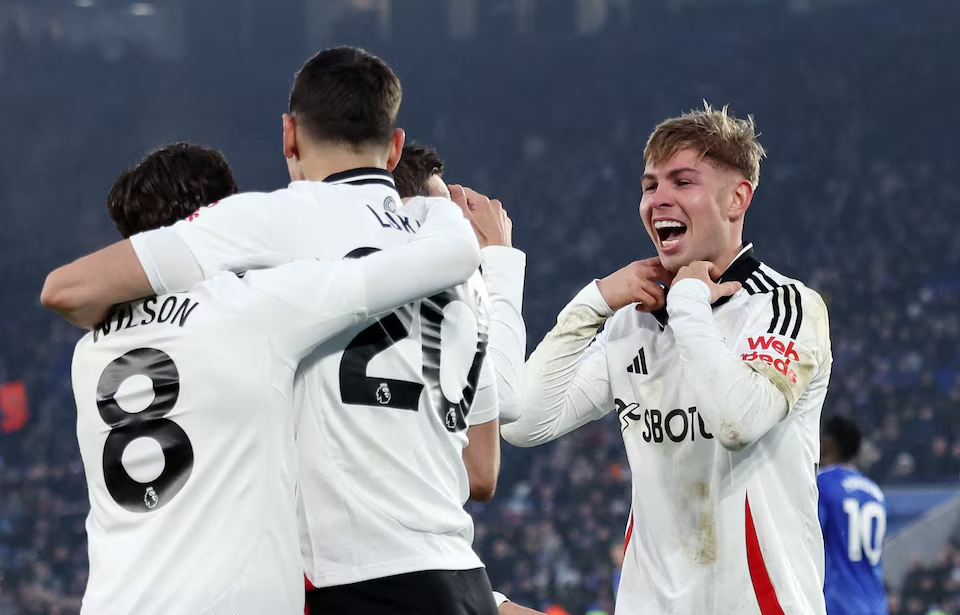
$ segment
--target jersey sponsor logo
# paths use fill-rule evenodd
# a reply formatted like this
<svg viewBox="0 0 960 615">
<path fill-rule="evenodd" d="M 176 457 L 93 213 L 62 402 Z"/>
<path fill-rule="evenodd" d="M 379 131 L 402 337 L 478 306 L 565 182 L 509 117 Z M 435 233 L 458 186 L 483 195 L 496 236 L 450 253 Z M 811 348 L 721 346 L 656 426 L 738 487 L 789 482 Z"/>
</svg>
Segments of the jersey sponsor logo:
<svg viewBox="0 0 960 615">
<path fill-rule="evenodd" d="M 696 440 L 698 431 L 702 439 L 713 439 L 713 435 L 707 431 L 703 420 L 695 406 L 684 409 L 677 408 L 665 413 L 658 409 L 645 409 L 641 411 L 638 403 L 627 403 L 619 399 L 615 399 L 616 409 L 621 425 L 621 430 L 625 431 L 631 425 L 631 421 L 642 422 L 642 430 L 641 437 L 647 442 L 662 443 L 666 440 L 676 443 L 688 440 L 692 442 Z"/>
<path fill-rule="evenodd" d="M 385 211 L 391 213 L 395 213 L 397 205 L 396 204 L 396 200 L 391 196 L 387 196 L 383 203 L 383 207 Z"/>
<path fill-rule="evenodd" d="M 793 339 L 786 345 L 772 336 L 758 336 L 747 339 L 751 352 L 741 354 L 741 359 L 748 362 L 759 361 L 772 365 L 779 372 L 785 375 L 793 383 L 797 382 L 796 373 L 790 367 L 791 361 L 799 361 L 799 357 L 794 347 Z"/>
<path fill-rule="evenodd" d="M 629 426 L 628 418 L 630 420 L 638 421 L 642 419 L 642 413 L 638 412 L 639 408 L 639 403 L 633 403 L 627 404 L 619 399 L 615 399 L 616 411 L 620 421 L 622 432 L 626 430 Z"/>
<path fill-rule="evenodd" d="M 631 374 L 644 375 L 648 374 L 644 348 L 641 347 L 637 355 L 633 358 L 633 362 L 627 366 L 626 371 Z"/>
</svg>

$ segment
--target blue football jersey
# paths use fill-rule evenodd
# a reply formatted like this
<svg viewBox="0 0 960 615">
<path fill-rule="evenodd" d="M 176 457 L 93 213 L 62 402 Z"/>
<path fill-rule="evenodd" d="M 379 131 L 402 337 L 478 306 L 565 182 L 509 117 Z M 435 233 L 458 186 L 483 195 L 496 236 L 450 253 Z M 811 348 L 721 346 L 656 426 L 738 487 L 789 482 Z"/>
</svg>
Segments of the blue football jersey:
<svg viewBox="0 0 960 615">
<path fill-rule="evenodd" d="M 850 466 L 827 466 L 819 471 L 817 480 L 819 489 L 819 516 L 824 538 L 826 569 L 824 591 L 828 615 L 887 615 L 888 609 L 881 574 L 881 558 L 886 526 L 886 511 L 883 493 L 875 483 Z"/>
</svg>

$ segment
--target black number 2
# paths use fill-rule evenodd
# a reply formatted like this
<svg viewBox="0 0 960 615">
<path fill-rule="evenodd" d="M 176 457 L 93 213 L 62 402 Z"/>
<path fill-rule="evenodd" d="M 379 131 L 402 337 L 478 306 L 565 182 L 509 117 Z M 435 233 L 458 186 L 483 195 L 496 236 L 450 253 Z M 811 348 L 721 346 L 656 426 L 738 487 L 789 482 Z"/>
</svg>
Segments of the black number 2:
<svg viewBox="0 0 960 615">
<path fill-rule="evenodd" d="M 179 397 L 179 373 L 171 357 L 158 349 L 141 348 L 129 352 L 111 362 L 103 371 L 97 387 L 97 403 L 100 415 L 111 429 L 105 443 L 103 455 L 103 468 L 106 487 L 112 498 L 123 508 L 132 512 L 150 512 L 163 507 L 181 490 L 192 473 L 194 454 L 190 439 L 180 425 L 165 417 L 172 411 Z M 164 457 L 164 467 L 162 473 L 150 483 L 141 483 L 128 474 L 122 463 L 122 456 L 127 445 L 141 437 L 151 438 L 160 444 Z M 144 375 L 151 379 L 155 398 L 147 408 L 137 413 L 125 412 L 115 399 L 122 382 L 135 375 Z"/>
<path fill-rule="evenodd" d="M 437 414 L 448 432 L 459 432 L 467 427 L 466 418 L 474 400 L 482 364 L 486 353 L 488 338 L 485 328 L 479 331 L 477 347 L 460 402 L 447 400 L 440 387 L 441 331 L 445 306 L 458 299 L 454 291 L 445 291 L 421 302 L 420 310 L 423 362 L 423 383 L 367 376 L 367 368 L 372 358 L 410 335 L 414 312 L 414 305 L 405 306 L 381 318 L 359 333 L 345 348 L 341 361 L 339 375 L 341 398 L 344 404 L 385 407 L 399 410 L 418 411 L 420 397 L 426 384 L 431 396 L 437 395 L 441 401 L 437 406 Z M 348 254 L 345 258 L 359 258 L 379 250 L 373 248 L 360 248 Z"/>
</svg>

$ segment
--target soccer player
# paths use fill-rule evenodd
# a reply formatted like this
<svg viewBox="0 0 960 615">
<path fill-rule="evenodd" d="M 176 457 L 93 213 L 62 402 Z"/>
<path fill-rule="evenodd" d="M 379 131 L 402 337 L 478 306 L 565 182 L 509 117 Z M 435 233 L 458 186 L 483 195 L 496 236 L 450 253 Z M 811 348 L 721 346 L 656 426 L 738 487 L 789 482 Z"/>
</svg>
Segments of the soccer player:
<svg viewBox="0 0 960 615">
<path fill-rule="evenodd" d="M 472 281 L 367 322 L 318 347 L 299 367 L 295 390 L 301 483 L 299 513 L 304 568 L 309 581 L 319 589 L 308 592 L 308 603 L 314 612 L 385 613 L 413 608 L 437 613 L 496 612 L 485 570 L 472 549 L 473 522 L 462 506 L 470 491 L 462 456 L 468 426 L 498 419 L 497 377 L 486 358 L 489 304 L 478 273 Z M 298 72 L 290 97 L 290 112 L 283 117 L 284 149 L 292 182 L 288 188 L 267 194 L 249 193 L 231 197 L 169 228 L 140 234 L 65 266 L 47 278 L 52 292 L 63 293 L 62 312 L 81 325 L 110 303 L 154 292 L 178 290 L 220 273 L 274 265 L 298 258 L 349 259 L 410 241 L 420 222 L 405 212 L 390 172 L 399 159 L 405 134 L 395 126 L 402 91 L 395 75 L 383 61 L 360 49 L 343 47 L 319 52 Z M 413 268 L 395 258 L 395 277 L 433 275 L 433 268 Z"/>
<path fill-rule="evenodd" d="M 753 123 L 708 106 L 658 124 L 645 146 L 640 216 L 659 256 L 632 264 L 584 288 L 561 312 L 556 325 L 526 362 L 526 396 L 520 420 L 501 429 L 506 440 L 525 447 L 552 440 L 616 410 L 632 474 L 632 511 L 626 531 L 626 548 L 616 610 L 625 614 L 823 615 L 823 544 L 817 521 L 816 471 L 819 420 L 832 362 L 826 308 L 818 293 L 762 264 L 742 237 L 743 222 L 759 180 L 760 159 L 766 154 L 756 138 Z M 669 285 L 669 295 L 657 282 Z"/>
<path fill-rule="evenodd" d="M 819 490 L 819 515 L 826 551 L 826 572 L 824 589 L 827 615 L 885 615 L 888 611 L 881 571 L 882 548 L 886 529 L 886 511 L 883 493 L 877 485 L 857 470 L 853 463 L 860 450 L 861 435 L 856 423 L 849 419 L 835 416 L 825 422 L 821 435 L 820 467 L 817 478 Z"/>
<path fill-rule="evenodd" d="M 491 200 L 461 185 L 447 186 L 442 177 L 444 164 L 435 149 L 411 143 L 403 146 L 401 159 L 393 173 L 400 196 L 406 202 L 415 196 L 452 197 L 461 207 L 477 232 L 481 247 L 481 271 L 491 302 L 489 355 L 506 366 L 496 373 L 521 374 L 526 346 L 525 327 L 521 316 L 525 263 L 525 253 L 512 247 L 512 222 L 499 200 Z M 471 499 L 483 501 L 492 495 L 491 485 L 495 489 L 496 475 L 491 478 L 492 458 L 497 460 L 495 468 L 499 470 L 500 447 L 498 430 L 493 422 L 472 426 L 468 430 L 468 444 L 463 455 L 469 478 Z M 502 593 L 493 592 L 500 615 L 538 615 L 538 612 L 511 602 Z M 507 405 L 500 404 L 500 424 L 512 422 L 519 417 L 517 404 Z M 508 399 L 517 399 L 516 388 L 521 384 L 498 378 L 498 386 L 503 399 L 505 389 L 509 389 Z"/>
<path fill-rule="evenodd" d="M 401 158 L 393 172 L 399 195 L 406 204 L 415 196 L 451 198 L 451 188 L 454 193 L 454 198 L 474 227 L 481 245 L 481 272 L 491 303 L 488 353 L 497 368 L 497 374 L 515 375 L 517 380 L 499 379 L 497 384 L 501 399 L 513 402 L 507 404 L 501 401 L 499 416 L 500 424 L 514 420 L 519 416 L 517 401 L 525 354 L 525 328 L 522 317 L 522 300 L 526 254 L 512 247 L 512 223 L 500 202 L 458 185 L 448 187 L 442 179 L 443 163 L 435 149 L 411 143 L 404 145 Z M 492 498 L 499 473 L 500 445 L 499 424 L 488 422 L 480 425 L 472 424 L 467 433 L 469 443 L 462 453 L 470 482 L 470 500 L 486 501 Z"/>
<path fill-rule="evenodd" d="M 77 344 L 71 373 L 78 412 L 77 431 L 92 507 L 87 520 L 90 572 L 82 609 L 83 613 L 303 613 L 302 564 L 296 514 L 297 462 L 292 398 L 295 368 L 314 346 L 377 314 L 471 277 L 480 259 L 475 237 L 457 207 L 445 199 L 432 199 L 424 226 L 413 241 L 362 259 L 332 262 L 300 261 L 274 269 L 216 276 L 183 293 L 160 295 L 117 306 L 113 314 Z M 155 152 L 119 177 L 108 199 L 108 211 L 124 236 L 175 223 L 202 206 L 237 192 L 231 170 L 219 152 L 193 145 L 176 144 Z M 433 277 L 396 278 L 393 259 L 438 269 Z"/>
</svg>

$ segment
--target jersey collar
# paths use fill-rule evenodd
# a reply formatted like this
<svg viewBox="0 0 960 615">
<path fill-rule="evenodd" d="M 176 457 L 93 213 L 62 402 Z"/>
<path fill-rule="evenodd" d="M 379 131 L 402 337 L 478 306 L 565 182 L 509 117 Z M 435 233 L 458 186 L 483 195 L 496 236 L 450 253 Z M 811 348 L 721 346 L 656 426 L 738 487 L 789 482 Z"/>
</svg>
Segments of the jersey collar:
<svg viewBox="0 0 960 615">
<path fill-rule="evenodd" d="M 718 280 L 718 283 L 736 281 L 742 284 L 759 268 L 761 263 L 754 257 L 753 243 L 746 243 Z M 666 307 L 652 313 L 661 325 L 661 329 L 666 326 L 668 318 Z M 727 303 L 731 297 L 724 296 L 710 306 L 715 309 Z"/>
<path fill-rule="evenodd" d="M 336 173 L 329 176 L 323 180 L 324 183 L 333 184 L 367 185 L 372 184 L 377 184 L 396 189 L 395 181 L 391 173 L 383 169 L 371 167 L 362 167 Z"/>
</svg>

